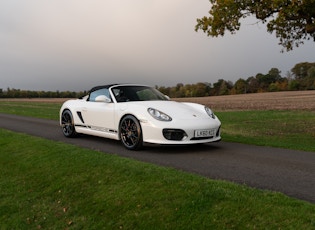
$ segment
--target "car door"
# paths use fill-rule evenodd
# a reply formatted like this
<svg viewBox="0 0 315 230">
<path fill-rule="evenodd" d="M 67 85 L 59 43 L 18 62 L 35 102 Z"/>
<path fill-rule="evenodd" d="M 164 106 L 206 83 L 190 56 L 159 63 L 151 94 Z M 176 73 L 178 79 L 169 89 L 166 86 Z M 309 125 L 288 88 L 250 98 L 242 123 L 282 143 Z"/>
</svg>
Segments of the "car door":
<svg viewBox="0 0 315 230">
<path fill-rule="evenodd" d="M 100 95 L 104 95 L 110 98 L 109 94 L 108 89 L 101 89 L 91 93 L 89 98 L 82 109 L 82 115 L 86 125 L 92 130 L 111 134 L 113 133 L 117 133 L 117 126 L 114 121 L 115 109 L 115 104 L 112 102 L 99 102 L 95 101 L 95 98 Z"/>
</svg>

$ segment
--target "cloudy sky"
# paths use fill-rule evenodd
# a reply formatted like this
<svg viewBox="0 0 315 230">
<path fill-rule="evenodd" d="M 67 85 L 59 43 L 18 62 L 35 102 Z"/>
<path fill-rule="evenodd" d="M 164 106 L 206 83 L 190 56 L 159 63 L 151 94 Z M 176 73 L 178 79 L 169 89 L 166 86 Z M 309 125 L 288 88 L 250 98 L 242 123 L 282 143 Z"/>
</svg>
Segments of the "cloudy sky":
<svg viewBox="0 0 315 230">
<path fill-rule="evenodd" d="M 88 90 L 95 85 L 113 83 L 141 83 L 162 86 L 173 86 L 179 83 L 215 82 L 219 79 L 229 80 L 233 82 L 240 78 L 246 79 L 259 73 L 266 74 L 273 67 L 280 69 L 283 76 L 298 62 L 315 62 L 315 42 L 310 42 L 287 53 L 280 53 L 281 49 L 275 36 L 266 32 L 265 24 L 253 24 L 253 20 L 245 20 L 241 29 L 236 35 L 227 34 L 224 38 L 209 38 L 202 31 L 194 32 L 196 18 L 207 15 L 211 5 L 208 0 L 32 0 L 25 1 L 17 0 L 0 0 L 0 89 L 12 88 L 28 90 L 68 90 L 73 91 Z"/>
</svg>

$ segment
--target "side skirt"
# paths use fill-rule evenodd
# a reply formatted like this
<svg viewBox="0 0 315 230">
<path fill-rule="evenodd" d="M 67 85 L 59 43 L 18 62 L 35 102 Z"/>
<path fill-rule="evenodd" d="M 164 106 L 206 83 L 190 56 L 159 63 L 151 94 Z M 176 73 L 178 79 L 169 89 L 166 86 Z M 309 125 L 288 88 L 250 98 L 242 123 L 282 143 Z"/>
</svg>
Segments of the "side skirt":
<svg viewBox="0 0 315 230">
<path fill-rule="evenodd" d="M 75 125 L 76 132 L 79 133 L 95 136 L 107 138 L 118 140 L 119 140 L 118 132 L 114 130 L 106 129 L 102 129 L 98 128 L 98 129 L 87 126 L 81 125 Z"/>
</svg>

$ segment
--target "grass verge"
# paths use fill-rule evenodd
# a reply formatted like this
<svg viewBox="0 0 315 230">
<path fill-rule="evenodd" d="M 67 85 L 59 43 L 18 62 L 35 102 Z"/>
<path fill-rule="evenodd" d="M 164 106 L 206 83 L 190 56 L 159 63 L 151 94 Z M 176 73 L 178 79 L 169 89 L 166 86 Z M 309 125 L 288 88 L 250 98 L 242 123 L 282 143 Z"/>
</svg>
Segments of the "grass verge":
<svg viewBox="0 0 315 230">
<path fill-rule="evenodd" d="M 57 103 L 51 102 L 52 103 L 38 102 L 28 102 L 6 101 L 0 101 L 0 113 L 15 114 L 15 115 L 28 116 L 32 117 L 48 119 L 57 120 L 59 119 L 59 112 L 61 105 L 61 103 Z"/>
<path fill-rule="evenodd" d="M 178 229 L 315 229 L 315 205 L 287 197 L 279 193 L 258 190 L 227 182 L 210 180 L 206 178 L 170 169 L 85 149 L 62 143 L 49 141 L 39 138 L 0 129 L 0 145 L 1 149 L 0 160 L 0 215 L 1 229 Z"/>
<path fill-rule="evenodd" d="M 241 143 L 276 147 L 309 151 L 315 151 L 314 138 L 315 140 L 315 112 L 307 111 L 270 111 L 240 111 L 220 112 L 216 113 L 221 120 L 222 124 L 222 136 L 224 141 L 237 142 Z"/>
</svg>

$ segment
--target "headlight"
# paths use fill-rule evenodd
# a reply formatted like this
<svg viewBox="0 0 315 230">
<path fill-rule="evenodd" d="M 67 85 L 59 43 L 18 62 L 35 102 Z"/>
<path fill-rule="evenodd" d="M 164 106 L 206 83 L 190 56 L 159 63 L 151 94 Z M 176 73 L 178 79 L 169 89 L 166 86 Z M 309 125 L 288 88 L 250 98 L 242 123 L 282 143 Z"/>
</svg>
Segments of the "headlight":
<svg viewBox="0 0 315 230">
<path fill-rule="evenodd" d="M 210 117 L 214 119 L 215 119 L 215 115 L 214 114 L 210 108 L 205 106 L 205 108 L 204 106 L 205 110 Z"/>
<path fill-rule="evenodd" d="M 171 117 L 164 113 L 156 109 L 152 108 L 148 108 L 148 111 L 151 116 L 158 120 L 163 121 L 171 121 L 172 119 Z"/>
</svg>

